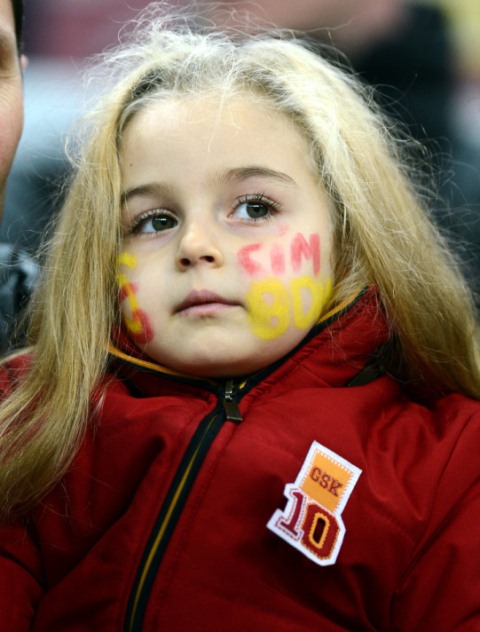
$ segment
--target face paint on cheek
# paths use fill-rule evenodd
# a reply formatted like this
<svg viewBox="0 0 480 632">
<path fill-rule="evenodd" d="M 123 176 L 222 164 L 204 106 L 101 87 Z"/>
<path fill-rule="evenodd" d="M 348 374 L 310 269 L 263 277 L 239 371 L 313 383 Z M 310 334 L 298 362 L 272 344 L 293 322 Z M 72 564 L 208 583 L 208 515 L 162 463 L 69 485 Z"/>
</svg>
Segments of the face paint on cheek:
<svg viewBox="0 0 480 632">
<path fill-rule="evenodd" d="M 320 278 L 316 279 L 309 276 L 299 276 L 285 283 L 276 278 L 272 277 L 253 282 L 247 295 L 246 302 L 250 317 L 253 333 L 263 340 L 273 340 L 282 336 L 292 324 L 296 329 L 308 331 L 319 319 L 324 308 L 331 296 L 332 288 L 331 280 L 329 277 L 324 284 Z"/>
<path fill-rule="evenodd" d="M 136 284 L 130 282 L 126 274 L 118 272 L 119 296 L 119 300 L 120 304 L 126 302 L 128 306 L 131 316 L 127 316 L 124 312 L 122 316 L 123 321 L 133 341 L 139 344 L 145 344 L 151 341 L 154 337 L 154 331 L 146 312 L 140 308 L 137 293 L 137 288 Z M 136 257 L 126 252 L 120 254 L 118 261 L 118 265 L 124 265 L 131 269 L 135 268 L 137 264 Z"/>
<path fill-rule="evenodd" d="M 271 255 L 271 261 L 272 273 L 277 276 L 282 276 L 285 272 L 285 258 L 284 251 L 283 247 L 279 244 L 273 244 L 270 255 Z"/>
<path fill-rule="evenodd" d="M 311 261 L 314 277 L 318 276 L 320 269 L 320 238 L 318 234 L 312 233 L 307 240 L 302 233 L 297 233 L 290 242 L 289 247 L 286 243 L 276 242 L 268 247 L 261 243 L 255 243 L 244 246 L 237 252 L 237 259 L 240 266 L 250 277 L 264 275 L 268 272 L 261 262 L 255 259 L 255 255 L 270 258 L 270 268 L 272 275 L 281 276 L 285 274 L 288 255 L 290 255 L 289 265 L 295 274 L 301 271 L 303 261 Z M 286 228 L 282 226 L 281 231 L 286 232 Z"/>
<path fill-rule="evenodd" d="M 301 276 L 290 281 L 290 289 L 292 304 L 292 313 L 294 326 L 299 329 L 309 329 L 318 321 L 324 310 L 325 306 L 331 298 L 332 290 L 332 284 L 329 276 L 326 280 L 324 284 L 320 278 L 315 279 L 309 276 Z"/>
<path fill-rule="evenodd" d="M 251 254 L 263 248 L 261 243 L 254 243 L 243 247 L 238 251 L 237 256 L 240 267 L 246 271 L 249 275 L 254 276 L 265 272 L 263 266 L 253 259 Z"/>
<path fill-rule="evenodd" d="M 320 270 L 320 245 L 319 234 L 313 233 L 310 235 L 308 244 L 305 238 L 300 232 L 293 239 L 291 245 L 291 255 L 292 267 L 295 272 L 298 272 L 301 268 L 302 258 L 308 259 L 312 258 L 313 272 L 314 276 L 316 277 Z"/>
<path fill-rule="evenodd" d="M 274 340 L 286 333 L 290 327 L 307 331 L 317 322 L 331 295 L 331 281 L 329 277 L 324 283 L 320 277 L 320 236 L 314 232 L 307 238 L 301 233 L 296 233 L 289 242 L 275 242 L 269 246 L 261 243 L 250 244 L 240 249 L 237 256 L 240 267 L 250 276 L 258 276 L 264 273 L 265 268 L 253 258 L 254 254 L 269 259 L 272 276 L 252 281 L 247 292 L 246 301 L 252 328 L 255 335 L 264 340 Z M 313 271 L 313 275 L 299 275 L 307 267 Z M 292 278 L 287 277 L 283 279 L 287 273 L 287 269 L 297 275 Z M 284 233 L 288 232 L 282 227 Z"/>
<path fill-rule="evenodd" d="M 288 293 L 284 286 L 277 278 L 270 277 L 260 281 L 253 282 L 246 298 L 247 308 L 250 316 L 253 333 L 263 340 L 272 340 L 278 338 L 287 331 L 290 319 L 289 308 Z"/>
</svg>

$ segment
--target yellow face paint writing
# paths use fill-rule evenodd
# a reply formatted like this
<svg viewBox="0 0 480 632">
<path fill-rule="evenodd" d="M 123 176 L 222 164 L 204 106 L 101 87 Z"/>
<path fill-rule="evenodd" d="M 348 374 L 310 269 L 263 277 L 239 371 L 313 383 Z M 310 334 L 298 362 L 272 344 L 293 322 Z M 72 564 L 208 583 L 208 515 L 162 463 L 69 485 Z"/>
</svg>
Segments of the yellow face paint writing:
<svg viewBox="0 0 480 632">
<path fill-rule="evenodd" d="M 301 276 L 293 279 L 287 285 L 275 277 L 269 277 L 259 281 L 253 282 L 247 296 L 247 307 L 249 311 L 253 332 L 260 338 L 264 340 L 273 340 L 283 335 L 291 325 L 300 330 L 309 330 L 319 318 L 331 295 L 332 289 L 331 278 L 327 279 L 325 283 L 320 279 L 315 279 L 310 276 Z"/>
<path fill-rule="evenodd" d="M 136 293 L 136 288 L 135 284 L 131 282 L 125 273 L 119 271 L 117 276 L 119 287 L 119 301 L 122 307 L 123 322 L 131 337 L 134 341 L 140 344 L 145 344 L 153 339 L 154 333 L 147 314 L 140 308 L 139 302 Z M 122 252 L 118 258 L 118 266 L 125 266 L 133 270 L 137 264 L 137 258 L 126 252 Z M 127 310 L 123 309 L 125 304 L 127 305 Z"/>
</svg>

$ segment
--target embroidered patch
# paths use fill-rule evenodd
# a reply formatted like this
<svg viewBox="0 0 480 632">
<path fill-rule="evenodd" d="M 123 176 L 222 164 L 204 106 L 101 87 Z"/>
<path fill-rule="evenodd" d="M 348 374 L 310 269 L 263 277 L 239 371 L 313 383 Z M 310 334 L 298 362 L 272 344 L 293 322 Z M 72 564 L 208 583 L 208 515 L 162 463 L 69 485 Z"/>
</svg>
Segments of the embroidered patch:
<svg viewBox="0 0 480 632">
<path fill-rule="evenodd" d="M 316 441 L 311 445 L 305 461 L 294 483 L 287 484 L 284 493 L 288 501 L 284 510 L 276 510 L 266 526 L 288 543 L 296 548 L 314 562 L 323 566 L 331 565 L 335 563 L 345 535 L 345 528 L 341 514 L 360 475 L 361 470 Z"/>
</svg>

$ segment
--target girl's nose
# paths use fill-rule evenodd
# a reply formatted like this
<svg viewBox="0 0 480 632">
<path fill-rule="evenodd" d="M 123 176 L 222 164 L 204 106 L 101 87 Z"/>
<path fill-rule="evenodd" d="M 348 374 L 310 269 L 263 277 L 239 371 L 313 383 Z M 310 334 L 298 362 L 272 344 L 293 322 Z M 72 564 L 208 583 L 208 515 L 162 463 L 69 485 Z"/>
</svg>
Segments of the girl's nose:
<svg viewBox="0 0 480 632">
<path fill-rule="evenodd" d="M 222 251 L 218 245 L 216 239 L 208 227 L 201 227 L 196 224 L 188 227 L 182 236 L 178 248 L 176 258 L 176 263 L 179 269 L 184 270 L 197 265 L 206 265 L 210 267 L 220 267 L 224 262 L 224 257 Z"/>
</svg>

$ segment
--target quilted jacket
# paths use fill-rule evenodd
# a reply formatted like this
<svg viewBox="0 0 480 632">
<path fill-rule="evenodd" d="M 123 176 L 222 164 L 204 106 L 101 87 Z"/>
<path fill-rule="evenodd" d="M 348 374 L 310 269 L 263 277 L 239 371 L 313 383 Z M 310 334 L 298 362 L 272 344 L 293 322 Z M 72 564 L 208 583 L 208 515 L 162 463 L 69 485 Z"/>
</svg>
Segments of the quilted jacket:
<svg viewBox="0 0 480 632">
<path fill-rule="evenodd" d="M 163 368 L 113 346 L 102 411 L 96 415 L 67 475 L 25 520 L 0 531 L 0 610 L 2 632 L 158 631 L 169 632 L 322 631 L 463 632 L 480 630 L 480 404 L 454 393 L 424 402 L 413 400 L 399 383 L 382 370 L 377 358 L 390 334 L 371 290 L 321 323 L 302 344 L 279 363 L 239 381 L 214 382 L 168 374 Z"/>
</svg>

